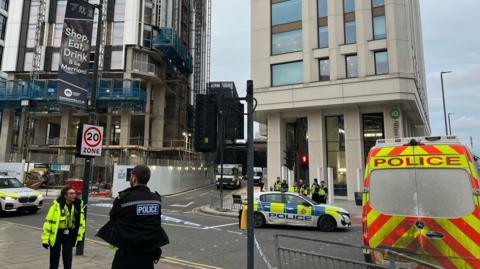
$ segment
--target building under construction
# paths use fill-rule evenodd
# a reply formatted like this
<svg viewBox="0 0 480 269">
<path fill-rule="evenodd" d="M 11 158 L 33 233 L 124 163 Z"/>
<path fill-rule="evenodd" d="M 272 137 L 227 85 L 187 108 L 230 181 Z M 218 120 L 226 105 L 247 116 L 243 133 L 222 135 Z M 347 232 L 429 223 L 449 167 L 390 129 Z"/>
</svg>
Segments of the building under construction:
<svg viewBox="0 0 480 269">
<path fill-rule="evenodd" d="M 95 179 L 110 180 L 113 164 L 138 164 L 161 165 L 174 160 L 200 160 L 200 156 L 193 152 L 192 141 L 195 94 L 205 92 L 205 85 L 209 81 L 211 0 L 90 0 L 93 5 L 103 1 L 103 33 L 100 44 L 95 44 L 97 23 L 96 17 L 93 29 L 91 61 L 93 67 L 95 47 L 100 46 L 100 66 L 96 105 L 98 125 L 103 126 L 105 130 L 103 156 L 94 160 L 94 175 Z M 47 163 L 68 169 L 71 177 L 80 177 L 83 172 L 83 160 L 75 157 L 77 126 L 88 121 L 88 114 L 84 111 L 59 105 L 56 99 L 56 87 L 60 56 L 60 49 L 65 11 L 67 0 L 24 0 L 7 2 L 4 12 L 7 23 L 3 33 L 1 69 L 7 80 L 0 85 L 1 128 L 0 145 L 0 162 L 18 162 L 22 160 L 33 163 Z"/>
</svg>

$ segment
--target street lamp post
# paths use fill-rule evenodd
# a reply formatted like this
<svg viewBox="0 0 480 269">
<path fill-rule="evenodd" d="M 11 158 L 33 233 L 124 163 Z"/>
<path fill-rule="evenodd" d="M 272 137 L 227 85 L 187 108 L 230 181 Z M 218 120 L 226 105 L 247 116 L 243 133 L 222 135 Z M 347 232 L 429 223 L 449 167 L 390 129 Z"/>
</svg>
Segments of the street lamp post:
<svg viewBox="0 0 480 269">
<path fill-rule="evenodd" d="M 445 130 L 447 136 L 448 134 L 447 115 L 446 108 L 445 97 L 444 88 L 443 75 L 446 74 L 453 72 L 451 71 L 442 71 L 440 75 L 441 75 L 441 82 L 442 92 L 443 108 L 444 112 Z"/>
<path fill-rule="evenodd" d="M 452 135 L 452 131 L 451 120 L 450 116 L 456 114 L 454 113 L 449 112 L 448 115 L 448 121 L 449 133 L 450 137 Z"/>
</svg>

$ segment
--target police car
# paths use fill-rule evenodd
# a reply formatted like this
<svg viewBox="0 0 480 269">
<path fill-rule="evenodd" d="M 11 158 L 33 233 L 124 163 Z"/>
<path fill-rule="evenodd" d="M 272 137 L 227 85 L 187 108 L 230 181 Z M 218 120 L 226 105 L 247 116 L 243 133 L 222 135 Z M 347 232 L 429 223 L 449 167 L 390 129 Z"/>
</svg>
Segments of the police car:
<svg viewBox="0 0 480 269">
<path fill-rule="evenodd" d="M 319 204 L 308 198 L 295 193 L 269 192 L 262 192 L 254 194 L 254 223 L 257 228 L 262 227 L 266 224 L 288 225 L 297 226 L 318 227 L 320 231 L 331 232 L 338 228 L 347 228 L 351 226 L 350 214 L 344 209 L 337 207 L 323 204 Z"/>
<path fill-rule="evenodd" d="M 13 177 L 4 175 L 0 175 L 0 213 L 7 212 L 27 210 L 31 213 L 37 212 L 43 205 L 43 199 L 42 195 L 38 192 L 32 189 L 24 187 L 22 183 L 17 179 Z"/>
</svg>

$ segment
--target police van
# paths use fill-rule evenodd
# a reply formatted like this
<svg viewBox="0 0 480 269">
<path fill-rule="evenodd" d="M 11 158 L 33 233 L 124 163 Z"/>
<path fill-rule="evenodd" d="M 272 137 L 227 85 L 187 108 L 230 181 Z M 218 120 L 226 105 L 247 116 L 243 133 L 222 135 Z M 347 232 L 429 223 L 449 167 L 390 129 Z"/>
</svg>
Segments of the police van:
<svg viewBox="0 0 480 269">
<path fill-rule="evenodd" d="M 42 195 L 38 192 L 32 189 L 24 187 L 22 183 L 16 178 L 11 176 L 6 175 L 2 173 L 0 176 L 0 213 L 7 212 L 28 210 L 31 214 L 37 212 L 43 205 L 43 199 Z"/>
<path fill-rule="evenodd" d="M 267 224 L 315 227 L 322 231 L 330 232 L 340 228 L 347 228 L 351 226 L 350 214 L 344 209 L 337 207 L 323 204 L 319 204 L 308 198 L 295 193 L 271 192 L 262 192 L 254 194 L 254 221 L 255 227 L 260 228 Z"/>
<path fill-rule="evenodd" d="M 478 173 L 474 159 L 468 149 L 454 137 L 417 137 L 411 138 L 381 140 L 370 150 L 366 164 L 363 199 L 363 238 L 365 246 L 373 249 L 380 248 L 388 248 L 446 268 L 480 268 L 480 191 Z M 366 260 L 381 264 L 388 264 L 388 258 L 381 252 L 373 251 L 365 256 Z M 403 268 L 414 268 L 412 264 L 405 264 Z"/>
</svg>

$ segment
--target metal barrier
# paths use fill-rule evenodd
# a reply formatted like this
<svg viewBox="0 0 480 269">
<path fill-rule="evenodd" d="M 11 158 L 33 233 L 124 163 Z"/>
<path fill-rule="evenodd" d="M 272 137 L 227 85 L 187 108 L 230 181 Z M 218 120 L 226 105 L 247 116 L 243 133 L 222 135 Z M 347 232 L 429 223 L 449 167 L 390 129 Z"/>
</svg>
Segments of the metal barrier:
<svg viewBox="0 0 480 269">
<path fill-rule="evenodd" d="M 442 267 L 437 266 L 410 256 L 388 249 L 381 248 L 373 249 L 366 247 L 344 243 L 313 239 L 297 236 L 286 235 L 280 234 L 276 234 L 274 238 L 275 244 L 277 264 L 279 269 L 302 268 L 310 268 L 359 269 L 397 269 L 421 268 L 442 269 Z M 370 253 L 370 251 L 375 251 L 384 255 L 388 260 L 382 264 L 374 264 L 362 261 L 364 253 Z M 318 244 L 329 246 L 333 245 L 341 248 L 330 250 L 333 253 L 319 253 L 311 251 L 313 243 L 318 249 Z M 344 250 L 347 248 L 353 249 L 353 258 L 338 257 L 338 249 Z M 306 248 L 310 247 L 310 251 L 293 248 L 294 243 L 291 239 L 304 241 L 298 245 Z M 280 246 L 280 238 L 288 238 L 290 247 Z M 309 241 L 310 245 L 305 242 Z"/>
<path fill-rule="evenodd" d="M 217 193 L 212 193 L 211 197 L 210 198 L 210 208 L 218 210 L 227 211 L 232 211 L 236 212 L 240 210 L 242 207 L 242 203 L 238 203 L 233 197 L 234 196 L 225 196 L 223 200 L 223 206 L 221 206 L 219 194 Z"/>
</svg>

